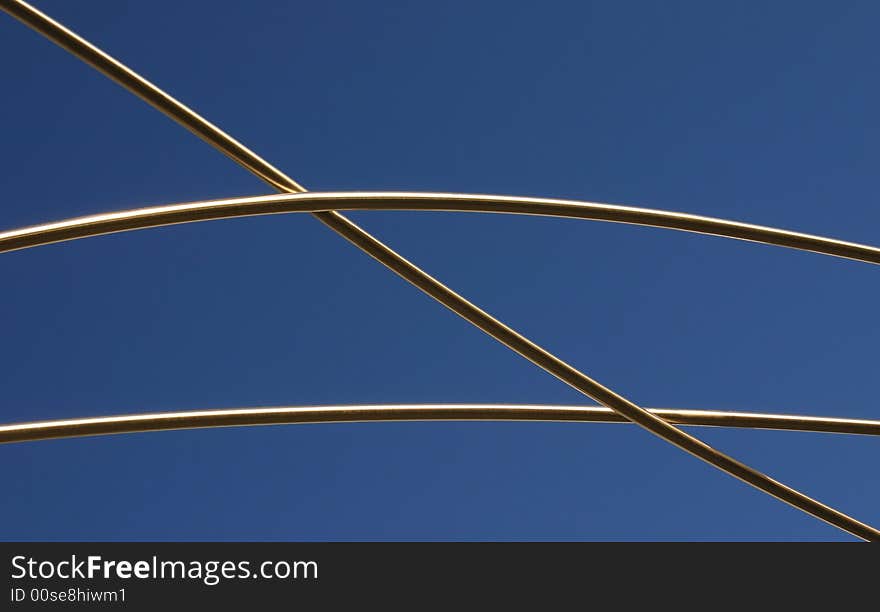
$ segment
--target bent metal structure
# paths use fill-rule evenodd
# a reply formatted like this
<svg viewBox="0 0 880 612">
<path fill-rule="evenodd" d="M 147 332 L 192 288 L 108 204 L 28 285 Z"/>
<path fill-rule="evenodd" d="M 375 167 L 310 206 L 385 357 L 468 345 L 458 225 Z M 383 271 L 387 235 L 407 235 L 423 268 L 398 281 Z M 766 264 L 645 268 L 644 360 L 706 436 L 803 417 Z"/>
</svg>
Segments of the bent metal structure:
<svg viewBox="0 0 880 612">
<path fill-rule="evenodd" d="M 340 214 L 338 210 L 429 210 L 510 213 L 555 216 L 647 225 L 747 240 L 880 264 L 879 248 L 777 229 L 691 215 L 623 206 L 544 199 L 478 195 L 374 192 L 366 193 L 312 193 L 214 125 L 136 73 L 22 0 L 0 0 L 1 8 L 84 61 L 170 117 L 284 194 L 160 206 L 90 216 L 0 233 L 0 252 L 127 230 L 228 217 L 289 212 L 307 212 L 422 291 L 514 351 L 601 404 L 597 407 L 494 405 L 449 405 L 292 407 L 197 411 L 59 420 L 0 426 L 0 443 L 77 436 L 202 427 L 354 421 L 425 420 L 539 420 L 635 423 L 696 457 L 786 503 L 865 540 L 880 541 L 880 531 L 783 484 L 704 443 L 675 425 L 706 425 L 879 435 L 880 421 L 782 415 L 681 410 L 646 410 L 597 382 L 496 319 L 438 281 Z"/>
<path fill-rule="evenodd" d="M 0 443 L 8 443 L 87 436 L 187 429 L 266 425 L 386 421 L 531 421 L 554 422 L 627 423 L 626 419 L 608 408 L 571 406 L 490 404 L 431 404 L 413 405 L 395 404 L 391 405 L 366 405 L 274 407 L 184 411 L 67 419 L 0 425 Z M 874 435 L 880 435 L 880 421 L 791 415 L 697 410 L 651 409 L 652 413 L 669 422 L 682 425 Z"/>
</svg>

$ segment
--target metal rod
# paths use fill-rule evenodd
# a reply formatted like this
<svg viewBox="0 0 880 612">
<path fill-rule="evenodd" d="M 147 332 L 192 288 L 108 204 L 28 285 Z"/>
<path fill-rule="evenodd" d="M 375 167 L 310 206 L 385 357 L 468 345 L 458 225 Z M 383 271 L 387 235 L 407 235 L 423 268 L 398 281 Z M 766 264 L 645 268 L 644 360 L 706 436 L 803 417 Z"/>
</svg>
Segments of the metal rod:
<svg viewBox="0 0 880 612">
<path fill-rule="evenodd" d="M 488 314 L 429 275 L 335 211 L 314 213 L 318 219 L 409 282 L 514 351 L 581 392 L 662 438 L 725 472 L 791 505 L 863 539 L 880 541 L 880 531 L 803 494 L 724 454 L 640 407 L 564 362 Z M 0 0 L 0 7 L 146 101 L 280 190 L 293 193 L 304 191 L 303 187 L 196 113 L 139 75 L 60 24 L 22 0 Z"/>
<path fill-rule="evenodd" d="M 729 238 L 800 250 L 880 265 L 880 248 L 856 243 L 769 227 L 689 214 L 628 206 L 556 199 L 492 195 L 418 192 L 307 192 L 305 193 L 241 197 L 147 207 L 85 216 L 0 232 L 0 252 L 9 251 L 111 233 L 192 222 L 269 214 L 318 212 L 328 210 L 365 210 L 430 211 L 519 214 L 611 222 L 654 227 Z"/>
<path fill-rule="evenodd" d="M 88 436 L 204 428 L 269 425 L 360 422 L 431 421 L 509 421 L 627 423 L 631 422 L 606 407 L 499 404 L 390 404 L 386 405 L 357 405 L 247 408 L 183 411 L 51 420 L 0 425 L 0 444 Z M 649 409 L 652 413 L 678 425 L 721 427 L 880 436 L 880 421 L 780 414 L 670 409 Z"/>
</svg>

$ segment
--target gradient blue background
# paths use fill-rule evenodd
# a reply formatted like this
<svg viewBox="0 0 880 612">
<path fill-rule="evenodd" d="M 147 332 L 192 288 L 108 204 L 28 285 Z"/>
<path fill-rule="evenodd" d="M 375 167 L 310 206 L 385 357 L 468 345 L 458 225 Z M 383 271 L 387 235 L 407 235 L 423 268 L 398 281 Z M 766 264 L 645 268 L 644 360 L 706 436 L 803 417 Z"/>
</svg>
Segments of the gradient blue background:
<svg viewBox="0 0 880 612">
<path fill-rule="evenodd" d="M 880 5 L 874 2 L 570 2 L 133 2 L 40 0 L 40 7 L 191 105 L 311 189 L 435 190 L 567 197 L 683 211 L 777 226 L 878 244 Z M 583 539 L 849 539 L 843 534 L 710 468 L 633 426 L 491 423 L 396 423 L 299 426 L 158 433 L 1 446 L 0 538 L 64 540 Z M 291 215 L 205 223 L 109 236 L 0 256 L 0 372 L 2 421 L 214 407 L 385 402 L 492 402 L 593 404 L 434 303 L 307 216 Z M 432 213 L 359 213 L 351 217 L 427 270 L 571 363 L 644 406 L 787 412 L 877 418 L 878 271 L 866 264 L 675 232 L 577 221 Z M 2 229 L 113 209 L 272 191 L 242 169 L 96 72 L 5 15 L 0 15 Z M 880 523 L 877 440 L 863 437 L 702 429 L 695 432 L 727 452 L 867 522 Z"/>
</svg>

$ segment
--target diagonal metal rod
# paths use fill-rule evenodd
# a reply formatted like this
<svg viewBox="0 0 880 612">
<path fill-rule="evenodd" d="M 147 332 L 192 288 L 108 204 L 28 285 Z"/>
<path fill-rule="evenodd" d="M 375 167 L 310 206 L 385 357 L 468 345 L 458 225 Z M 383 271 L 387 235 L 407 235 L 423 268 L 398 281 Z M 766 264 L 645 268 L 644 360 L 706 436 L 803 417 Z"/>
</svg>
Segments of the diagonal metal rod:
<svg viewBox="0 0 880 612">
<path fill-rule="evenodd" d="M 359 405 L 245 408 L 149 413 L 51 420 L 0 425 L 0 444 L 77 437 L 190 429 L 270 425 L 358 422 L 429 421 L 499 421 L 631 423 L 612 410 L 602 407 L 502 404 L 392 404 L 388 405 Z M 682 425 L 880 436 L 880 421 L 779 414 L 670 409 L 649 409 L 655 414 L 670 422 Z"/>
<path fill-rule="evenodd" d="M 186 223 L 239 217 L 288 213 L 311 213 L 332 210 L 364 210 L 458 212 L 518 214 L 610 222 L 661 228 L 722 237 L 799 250 L 880 265 L 880 248 L 872 246 L 776 228 L 683 213 L 618 205 L 555 199 L 496 195 L 418 192 L 306 192 L 297 194 L 277 194 L 219 199 L 154 206 L 89 215 L 0 232 L 0 253 L 105 234 Z"/>
<path fill-rule="evenodd" d="M 785 502 L 862 539 L 880 541 L 880 531 L 816 500 L 724 454 L 600 384 L 529 340 L 462 297 L 335 211 L 314 213 L 320 221 L 385 265 L 406 280 L 517 353 L 581 392 L 662 438 L 729 474 Z M 281 191 L 302 193 L 303 187 L 196 113 L 139 75 L 60 24 L 22 0 L 0 0 L 1 8 L 120 84 L 187 128 Z"/>
</svg>

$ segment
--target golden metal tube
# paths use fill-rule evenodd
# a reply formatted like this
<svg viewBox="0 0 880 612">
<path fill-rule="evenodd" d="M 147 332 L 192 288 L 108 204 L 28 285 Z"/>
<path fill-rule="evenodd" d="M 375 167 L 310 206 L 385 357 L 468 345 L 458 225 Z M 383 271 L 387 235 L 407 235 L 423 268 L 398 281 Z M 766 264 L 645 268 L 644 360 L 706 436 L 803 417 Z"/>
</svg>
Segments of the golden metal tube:
<svg viewBox="0 0 880 612">
<path fill-rule="evenodd" d="M 268 425 L 360 422 L 421 421 L 529 421 L 554 422 L 631 423 L 626 419 L 605 407 L 491 404 L 394 404 L 390 405 L 360 405 L 245 408 L 152 413 L 52 420 L 0 425 L 0 444 L 76 437 L 188 429 Z M 652 413 L 678 425 L 740 428 L 880 436 L 880 421 L 796 415 L 671 409 L 649 409 Z"/>
<path fill-rule="evenodd" d="M 242 197 L 156 206 L 85 216 L 0 232 L 0 252 L 8 251 L 118 232 L 184 223 L 247 216 L 332 210 L 393 210 L 523 214 L 620 223 L 670 229 L 773 245 L 880 265 L 880 248 L 781 229 L 683 213 L 618 205 L 555 199 L 494 195 L 417 192 L 306 192 L 302 193 Z"/>
<path fill-rule="evenodd" d="M 488 314 L 429 275 L 335 211 L 314 213 L 318 219 L 406 280 L 517 353 L 581 392 L 662 438 L 727 473 L 791 505 L 863 539 L 880 541 L 880 531 L 811 498 L 722 453 L 602 385 L 556 357 Z M 280 190 L 293 193 L 304 191 L 300 185 L 199 115 L 136 73 L 22 0 L 0 0 L 0 7 L 146 101 Z"/>
</svg>

